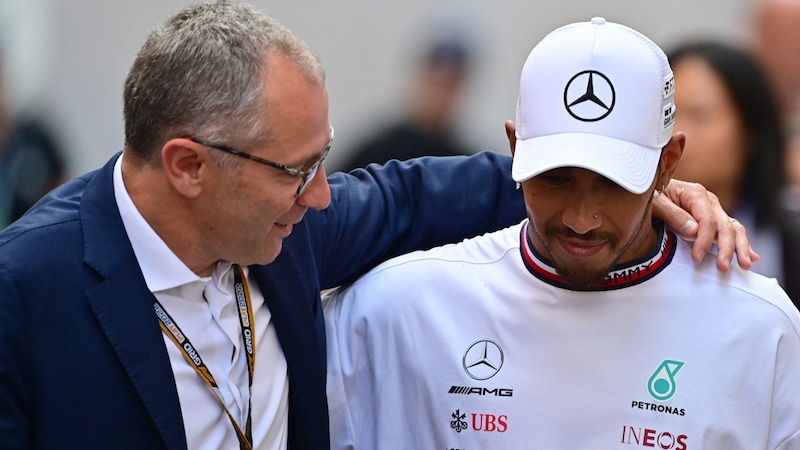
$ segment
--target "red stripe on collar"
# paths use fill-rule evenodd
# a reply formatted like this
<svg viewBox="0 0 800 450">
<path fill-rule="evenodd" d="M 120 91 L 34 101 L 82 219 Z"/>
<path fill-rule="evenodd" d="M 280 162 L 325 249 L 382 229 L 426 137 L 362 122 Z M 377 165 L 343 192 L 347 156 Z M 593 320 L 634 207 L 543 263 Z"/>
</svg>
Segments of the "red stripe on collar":
<svg viewBox="0 0 800 450">
<path fill-rule="evenodd" d="M 586 290 L 593 291 L 600 291 L 624 288 L 636 285 L 651 278 L 660 272 L 671 262 L 676 250 L 677 236 L 666 228 L 663 223 L 658 222 L 660 245 L 653 253 L 642 259 L 616 267 L 610 272 L 604 281 Z M 520 241 L 520 251 L 523 262 L 530 273 L 539 279 L 547 283 L 560 288 L 569 289 L 554 267 L 533 248 L 528 235 L 529 222 L 527 220 L 521 228 Z"/>
</svg>

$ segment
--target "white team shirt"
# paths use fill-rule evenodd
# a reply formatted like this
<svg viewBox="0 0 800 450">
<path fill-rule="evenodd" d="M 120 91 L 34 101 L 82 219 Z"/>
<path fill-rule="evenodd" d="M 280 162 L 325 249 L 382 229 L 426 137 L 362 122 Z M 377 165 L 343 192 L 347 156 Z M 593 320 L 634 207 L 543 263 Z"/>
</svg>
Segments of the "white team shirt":
<svg viewBox="0 0 800 450">
<path fill-rule="evenodd" d="M 743 449 L 800 449 L 800 314 L 775 281 L 735 267 L 726 275 L 717 270 L 713 256 L 696 265 L 691 259 L 691 246 L 662 230 L 660 248 L 647 259 L 614 270 L 599 290 L 573 291 L 562 288 L 554 269 L 534 251 L 526 236 L 527 220 L 518 225 L 459 243 L 395 258 L 375 268 L 349 288 L 326 300 L 325 314 L 328 337 L 328 388 L 333 449 L 622 449 Z"/>
</svg>

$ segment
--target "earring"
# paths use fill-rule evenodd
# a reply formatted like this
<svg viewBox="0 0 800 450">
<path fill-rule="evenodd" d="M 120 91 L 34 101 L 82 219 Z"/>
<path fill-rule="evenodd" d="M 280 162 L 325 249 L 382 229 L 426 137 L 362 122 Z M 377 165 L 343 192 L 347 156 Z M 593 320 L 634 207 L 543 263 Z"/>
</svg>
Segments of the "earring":
<svg viewBox="0 0 800 450">
<path fill-rule="evenodd" d="M 657 193 L 656 197 L 660 197 L 665 189 L 665 185 L 662 184 L 661 190 L 658 190 L 657 188 Z"/>
<path fill-rule="evenodd" d="M 520 189 L 521 185 L 520 183 L 516 183 L 515 189 L 518 190 Z"/>
<path fill-rule="evenodd" d="M 596 213 L 592 215 L 593 219 L 597 220 L 599 217 L 597 213 Z"/>
</svg>

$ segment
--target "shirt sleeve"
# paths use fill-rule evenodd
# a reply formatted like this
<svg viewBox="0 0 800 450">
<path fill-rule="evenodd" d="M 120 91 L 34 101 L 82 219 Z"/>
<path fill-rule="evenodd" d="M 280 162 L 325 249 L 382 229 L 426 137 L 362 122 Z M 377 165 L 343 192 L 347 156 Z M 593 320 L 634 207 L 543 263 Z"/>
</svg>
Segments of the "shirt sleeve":
<svg viewBox="0 0 800 450">
<path fill-rule="evenodd" d="M 800 315 L 787 296 L 781 292 L 783 302 L 776 302 L 786 317 L 785 327 L 775 326 L 769 333 L 782 331 L 782 335 L 778 338 L 775 359 L 773 392 L 770 419 L 769 442 L 767 448 L 779 450 L 800 450 L 800 395 L 798 390 L 797 381 L 800 377 Z"/>
</svg>

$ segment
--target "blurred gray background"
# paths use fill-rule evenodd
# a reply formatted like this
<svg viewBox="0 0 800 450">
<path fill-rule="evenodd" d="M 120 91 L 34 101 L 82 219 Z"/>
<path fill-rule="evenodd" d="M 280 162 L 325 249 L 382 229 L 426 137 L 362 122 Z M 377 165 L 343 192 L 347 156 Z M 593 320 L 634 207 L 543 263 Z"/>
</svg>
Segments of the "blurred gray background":
<svg viewBox="0 0 800 450">
<path fill-rule="evenodd" d="M 564 24 L 599 16 L 637 28 L 664 48 L 686 38 L 715 36 L 743 43 L 747 38 L 751 8 L 756 0 L 673 0 L 667 3 L 650 0 L 569 0 L 553 1 L 491 0 L 405 0 L 401 1 L 367 0 L 315 1 L 302 0 L 252 0 L 259 9 L 283 23 L 312 46 L 321 57 L 327 69 L 332 121 L 338 136 L 330 160 L 334 163 L 384 115 L 398 104 L 416 50 L 433 31 L 454 27 L 467 33 L 476 50 L 474 70 L 468 86 L 458 127 L 462 138 L 476 148 L 508 153 L 503 127 L 504 120 L 513 119 L 519 72 L 530 49 L 548 32 Z M 122 80 L 151 27 L 191 1 L 181 0 L 0 0 L 0 37 L 12 104 L 17 113 L 41 115 L 50 123 L 64 147 L 70 176 L 94 169 L 123 146 L 122 112 Z"/>
</svg>

